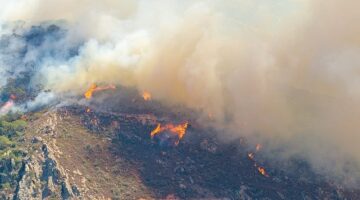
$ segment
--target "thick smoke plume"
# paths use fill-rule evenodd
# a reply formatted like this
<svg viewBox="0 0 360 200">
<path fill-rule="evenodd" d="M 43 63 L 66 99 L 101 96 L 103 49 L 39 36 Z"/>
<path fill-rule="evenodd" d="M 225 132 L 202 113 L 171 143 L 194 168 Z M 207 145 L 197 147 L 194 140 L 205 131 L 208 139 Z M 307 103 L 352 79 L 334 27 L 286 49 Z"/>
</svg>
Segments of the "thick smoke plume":
<svg viewBox="0 0 360 200">
<path fill-rule="evenodd" d="M 286 158 L 296 155 L 307 159 L 313 167 L 332 178 L 350 183 L 354 183 L 360 180 L 360 133 L 360 102 L 360 66 L 360 14 L 358 10 L 360 2 L 355 0 L 344 1 L 332 0 L 287 0 L 283 1 L 243 0 L 218 1 L 212 0 L 193 1 L 189 0 L 127 1 L 106 1 L 84 0 L 80 1 L 30 0 L 20 0 L 8 1 L 2 0 L 0 12 L 2 23 L 21 20 L 28 26 L 46 21 L 56 21 L 66 26 L 67 32 L 57 44 L 59 49 L 70 49 L 74 43 L 79 45 L 78 53 L 74 56 L 66 56 L 64 50 L 42 59 L 36 74 L 37 82 L 59 95 L 70 92 L 81 93 L 92 83 L 97 82 L 125 85 L 152 92 L 153 98 L 171 104 L 182 104 L 215 117 L 217 127 L 222 127 L 231 135 L 244 135 L 256 141 L 268 144 L 271 154 L 271 149 L 284 149 L 283 153 L 272 156 Z M 28 58 L 54 44 L 50 42 L 32 50 Z M 14 42 L 12 48 L 23 44 Z"/>
</svg>

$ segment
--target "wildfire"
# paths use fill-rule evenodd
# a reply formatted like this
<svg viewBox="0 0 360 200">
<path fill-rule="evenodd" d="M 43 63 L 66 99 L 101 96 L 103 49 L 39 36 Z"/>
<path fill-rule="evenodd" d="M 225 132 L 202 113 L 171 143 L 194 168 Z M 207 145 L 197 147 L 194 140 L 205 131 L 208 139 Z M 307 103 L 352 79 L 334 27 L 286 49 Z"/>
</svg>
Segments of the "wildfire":
<svg viewBox="0 0 360 200">
<path fill-rule="evenodd" d="M 186 132 L 188 126 L 188 122 L 185 122 L 185 123 L 177 125 L 171 124 L 166 124 L 163 126 L 160 124 L 158 124 L 156 128 L 150 133 L 151 138 L 152 138 L 156 135 L 159 134 L 164 131 L 169 131 L 169 132 L 178 136 L 178 140 L 175 144 L 177 145 L 179 142 L 184 136 Z"/>
<path fill-rule="evenodd" d="M 258 165 L 255 159 L 255 154 L 260 151 L 262 147 L 261 144 L 257 144 L 255 148 L 255 152 L 249 152 L 248 154 L 248 158 L 254 163 L 254 167 L 256 167 L 259 173 L 264 176 L 267 177 L 271 177 L 267 173 L 264 167 Z"/>
<path fill-rule="evenodd" d="M 151 93 L 150 93 L 146 91 L 145 90 L 142 94 L 143 99 L 146 101 L 152 100 L 151 99 Z"/>
<path fill-rule="evenodd" d="M 111 89 L 115 89 L 117 88 L 113 85 L 111 85 L 100 87 L 98 86 L 94 83 L 93 83 L 84 94 L 84 97 L 87 99 L 91 99 L 93 95 L 94 92 L 105 90 Z"/>
<path fill-rule="evenodd" d="M 258 170 L 260 174 L 261 174 L 266 177 L 270 177 L 269 176 L 266 171 L 264 167 L 258 166 L 260 167 L 257 167 Z"/>
<path fill-rule="evenodd" d="M 15 104 L 13 100 L 14 99 L 11 99 L 7 101 L 0 109 L 0 114 L 5 114 L 10 111 L 10 110 Z"/>
</svg>

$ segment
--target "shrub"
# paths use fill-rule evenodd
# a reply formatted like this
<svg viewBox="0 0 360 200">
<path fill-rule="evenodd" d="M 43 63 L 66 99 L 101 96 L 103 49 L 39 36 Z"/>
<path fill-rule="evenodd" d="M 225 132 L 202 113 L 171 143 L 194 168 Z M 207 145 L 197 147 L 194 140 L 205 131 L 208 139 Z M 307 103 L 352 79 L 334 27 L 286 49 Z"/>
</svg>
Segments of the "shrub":
<svg viewBox="0 0 360 200">
<path fill-rule="evenodd" d="M 13 144 L 9 139 L 8 137 L 4 136 L 0 136 L 0 150 L 3 150 L 9 147 Z"/>
<path fill-rule="evenodd" d="M 11 122 L 4 121 L 0 121 L 0 135 L 5 135 L 11 138 L 12 137 L 21 135 L 21 133 L 24 129 L 26 126 L 26 121 L 20 120 L 16 120 Z"/>
</svg>

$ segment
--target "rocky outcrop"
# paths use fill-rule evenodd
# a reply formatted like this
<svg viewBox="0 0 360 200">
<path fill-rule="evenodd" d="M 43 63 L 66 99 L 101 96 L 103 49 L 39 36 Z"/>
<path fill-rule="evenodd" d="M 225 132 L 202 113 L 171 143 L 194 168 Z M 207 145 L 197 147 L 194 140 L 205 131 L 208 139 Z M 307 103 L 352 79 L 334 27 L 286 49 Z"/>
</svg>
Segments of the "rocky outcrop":
<svg viewBox="0 0 360 200">
<path fill-rule="evenodd" d="M 70 185 L 68 179 L 68 175 L 64 169 L 60 165 L 54 155 L 58 151 L 53 147 L 52 149 L 53 144 L 49 144 L 39 136 L 31 138 L 31 145 L 34 150 L 24 162 L 22 169 L 19 174 L 18 186 L 13 199 L 23 200 L 34 199 L 68 199 L 81 198 L 81 194 L 76 185 Z M 48 119 L 39 128 L 40 133 L 45 136 L 53 136 L 57 133 L 55 131 L 57 119 L 56 115 L 50 115 Z"/>
<path fill-rule="evenodd" d="M 63 169 L 57 164 L 57 160 L 55 158 L 52 154 L 52 151 L 47 144 L 42 144 L 40 151 L 35 152 L 24 164 L 23 170 L 21 170 L 20 178 L 17 190 L 16 191 L 14 199 L 27 199 L 39 199 L 50 198 L 50 197 L 58 199 L 71 199 L 76 196 L 80 197 L 80 193 L 75 185 L 70 185 L 67 179 L 67 175 Z"/>
</svg>

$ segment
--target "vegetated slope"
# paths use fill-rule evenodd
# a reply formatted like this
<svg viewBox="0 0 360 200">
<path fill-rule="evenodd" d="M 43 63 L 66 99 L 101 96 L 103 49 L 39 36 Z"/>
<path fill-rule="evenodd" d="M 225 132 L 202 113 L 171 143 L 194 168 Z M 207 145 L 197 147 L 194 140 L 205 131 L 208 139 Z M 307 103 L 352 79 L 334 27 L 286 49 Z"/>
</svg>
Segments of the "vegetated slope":
<svg viewBox="0 0 360 200">
<path fill-rule="evenodd" d="M 287 176 L 279 170 L 266 168 L 268 176 L 262 175 L 254 165 L 255 161 L 249 158 L 246 144 L 236 141 L 230 144 L 221 144 L 212 133 L 212 130 L 203 128 L 195 123 L 191 122 L 184 139 L 176 146 L 166 141 L 160 142 L 161 138 L 151 140 L 150 133 L 157 124 L 171 122 L 174 118 L 165 116 L 157 117 L 151 114 L 111 113 L 93 110 L 88 111 L 87 107 L 73 106 L 35 114 L 38 116 L 29 118 L 25 136 L 24 146 L 28 152 L 22 172 L 18 179 L 18 186 L 13 196 L 17 199 L 167 199 L 345 199 L 357 199 L 359 192 L 354 191 L 349 192 L 337 187 L 310 177 L 305 182 L 303 177 L 295 177 Z"/>
</svg>

